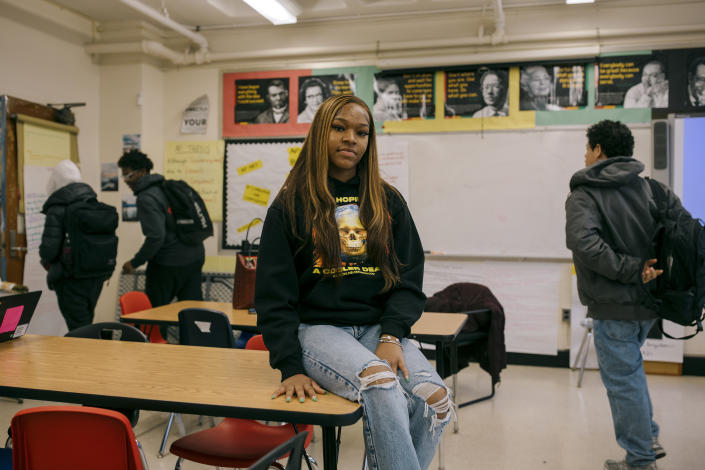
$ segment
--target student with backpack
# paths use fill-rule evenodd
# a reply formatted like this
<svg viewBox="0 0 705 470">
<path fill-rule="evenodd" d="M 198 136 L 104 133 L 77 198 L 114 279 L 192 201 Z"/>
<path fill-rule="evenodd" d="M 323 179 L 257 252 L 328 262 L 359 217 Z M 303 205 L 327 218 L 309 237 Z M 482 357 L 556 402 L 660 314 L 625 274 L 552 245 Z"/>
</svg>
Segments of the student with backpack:
<svg viewBox="0 0 705 470">
<path fill-rule="evenodd" d="M 659 225 L 654 196 L 649 182 L 639 176 L 645 166 L 633 157 L 634 139 L 628 127 L 622 123 L 604 120 L 588 128 L 585 160 L 586 168 L 575 173 L 570 180 L 570 193 L 566 202 L 566 246 L 572 251 L 581 302 L 587 306 L 588 315 L 594 319 L 594 338 L 601 377 L 609 399 L 617 443 L 627 452 L 622 461 L 606 460 L 604 467 L 609 470 L 658 469 L 655 460 L 666 455 L 658 440 L 659 428 L 654 419 L 640 349 L 657 318 L 656 310 L 645 301 L 646 292 L 663 270 L 656 269 L 658 260 L 654 258 L 654 235 Z M 675 216 L 689 216 L 677 197 L 666 187 L 659 184 L 665 195 L 668 211 Z"/>
<path fill-rule="evenodd" d="M 88 184 L 81 182 L 81 174 L 76 164 L 69 160 L 63 160 L 53 169 L 47 188 L 48 198 L 41 211 L 46 216 L 44 229 L 39 250 L 41 263 L 47 271 L 47 285 L 56 292 L 60 310 L 69 330 L 92 323 L 96 304 L 105 280 L 109 279 L 115 269 L 118 239 L 115 234 L 118 222 L 117 212 L 114 207 L 98 202 L 94 191 Z"/>
<path fill-rule="evenodd" d="M 122 273 L 132 273 L 138 267 L 147 262 L 145 291 L 153 307 L 169 304 L 175 296 L 179 300 L 202 300 L 201 283 L 201 272 L 205 257 L 203 239 L 212 234 L 212 224 L 200 197 L 186 183 L 168 181 L 160 174 L 150 173 L 154 164 L 145 154 L 137 150 L 132 150 L 123 154 L 118 163 L 124 180 L 137 196 L 137 214 L 145 240 L 133 258 L 123 264 Z"/>
</svg>

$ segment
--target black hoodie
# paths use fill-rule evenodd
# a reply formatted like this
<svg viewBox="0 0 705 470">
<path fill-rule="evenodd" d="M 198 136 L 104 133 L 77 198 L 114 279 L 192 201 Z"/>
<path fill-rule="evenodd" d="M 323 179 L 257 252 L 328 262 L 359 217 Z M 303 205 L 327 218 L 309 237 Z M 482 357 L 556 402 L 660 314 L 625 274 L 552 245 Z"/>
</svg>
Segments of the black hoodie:
<svg viewBox="0 0 705 470">
<path fill-rule="evenodd" d="M 60 188 L 51 194 L 45 202 L 41 212 L 46 215 L 42 239 L 39 249 L 41 264 L 48 270 L 47 279 L 48 286 L 53 289 L 55 283 L 67 275 L 60 262 L 60 256 L 66 228 L 64 222 L 66 207 L 71 203 L 85 200 L 96 197 L 96 194 L 88 184 L 81 182 L 74 182 Z"/>
<path fill-rule="evenodd" d="M 381 324 L 382 332 L 401 338 L 408 335 L 411 327 L 421 315 L 426 300 L 422 290 L 424 255 L 418 234 L 406 204 L 396 191 L 387 190 L 387 203 L 391 217 L 394 248 L 401 263 L 399 284 L 389 292 L 379 294 L 385 283 L 379 267 L 368 264 L 366 254 L 366 233 L 359 221 L 358 212 L 359 177 L 344 183 L 329 177 L 329 187 L 336 200 L 336 220 L 341 238 L 341 266 L 335 269 L 333 275 L 323 275 L 331 269 L 322 267 L 317 262 L 311 235 L 301 233 L 305 242 L 301 249 L 299 240 L 291 234 L 282 207 L 277 201 L 269 208 L 262 231 L 256 278 L 255 306 L 258 314 L 258 324 L 270 353 L 270 364 L 282 372 L 282 380 L 299 373 L 306 374 L 301 359 L 302 351 L 297 336 L 299 323 L 345 326 Z M 297 218 L 297 230 L 302 231 L 303 219 Z"/>
</svg>

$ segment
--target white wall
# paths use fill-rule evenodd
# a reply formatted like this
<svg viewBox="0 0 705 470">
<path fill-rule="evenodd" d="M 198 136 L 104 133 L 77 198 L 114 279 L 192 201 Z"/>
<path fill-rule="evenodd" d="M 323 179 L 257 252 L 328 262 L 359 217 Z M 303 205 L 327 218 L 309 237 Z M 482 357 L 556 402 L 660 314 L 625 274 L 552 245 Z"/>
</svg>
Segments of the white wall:
<svg viewBox="0 0 705 470">
<path fill-rule="evenodd" d="M 84 181 L 92 186 L 95 191 L 99 191 L 99 120 L 101 105 L 99 90 L 100 68 L 93 64 L 81 46 L 27 27 L 0 16 L 0 85 L 0 93 L 41 104 L 72 102 L 85 102 L 87 106 L 74 108 L 77 124 L 80 128 L 78 139 L 80 166 Z M 37 263 L 28 261 L 25 265 L 25 279 L 35 278 L 40 285 L 31 288 L 42 288 L 43 292 L 30 333 L 63 334 L 67 328 L 59 313 L 54 292 L 47 289 L 41 281 L 44 277 L 44 269 Z M 34 252 L 33 257 L 37 260 L 38 254 Z"/>
</svg>

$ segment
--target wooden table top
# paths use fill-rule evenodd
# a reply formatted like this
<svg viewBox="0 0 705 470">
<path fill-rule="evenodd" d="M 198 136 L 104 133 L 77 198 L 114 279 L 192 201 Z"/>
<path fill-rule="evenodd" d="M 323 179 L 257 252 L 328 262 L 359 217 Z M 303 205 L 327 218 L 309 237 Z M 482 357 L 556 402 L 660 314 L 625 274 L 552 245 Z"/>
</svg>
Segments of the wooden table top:
<svg viewBox="0 0 705 470">
<path fill-rule="evenodd" d="M 318 395 L 318 402 L 307 399 L 305 403 L 294 402 L 286 403 L 284 398 L 271 399 L 271 393 L 280 382 L 280 374 L 269 366 L 267 352 L 233 349 L 113 341 L 34 335 L 26 335 L 18 339 L 0 344 L 0 396 L 20 397 L 100 406 L 172 411 L 196 414 L 306 423 L 332 426 L 353 424 L 361 417 L 360 405 L 332 394 Z"/>
<path fill-rule="evenodd" d="M 227 315 L 233 327 L 247 328 L 256 330 L 257 326 L 257 315 L 244 309 L 235 309 L 230 302 L 198 301 L 180 301 L 177 302 L 146 310 L 134 313 L 121 317 L 121 321 L 126 322 L 144 323 L 173 326 L 178 324 L 178 311 L 188 308 L 202 308 L 220 311 Z"/>
<path fill-rule="evenodd" d="M 436 337 L 450 340 L 457 336 L 467 320 L 467 315 L 452 313 L 423 312 L 419 320 L 411 327 L 411 334 L 415 336 Z"/>
<path fill-rule="evenodd" d="M 178 311 L 187 308 L 206 308 L 224 312 L 230 320 L 232 327 L 238 329 L 256 329 L 257 315 L 246 310 L 234 309 L 231 303 L 227 302 L 197 301 L 181 301 L 135 313 L 120 318 L 125 322 L 146 323 L 166 325 L 178 325 Z M 412 327 L 411 335 L 453 338 L 458 334 L 467 320 L 467 315 L 448 313 L 424 312 L 421 317 Z"/>
</svg>

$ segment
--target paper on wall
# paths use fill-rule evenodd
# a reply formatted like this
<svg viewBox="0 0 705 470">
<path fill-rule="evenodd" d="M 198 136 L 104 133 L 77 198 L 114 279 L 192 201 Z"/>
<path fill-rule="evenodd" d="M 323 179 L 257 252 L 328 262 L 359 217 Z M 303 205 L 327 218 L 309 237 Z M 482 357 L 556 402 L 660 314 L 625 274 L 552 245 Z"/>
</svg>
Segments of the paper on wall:
<svg viewBox="0 0 705 470">
<path fill-rule="evenodd" d="M 181 133 L 186 134 L 205 134 L 207 129 L 207 122 L 209 110 L 209 101 L 207 95 L 202 95 L 190 103 L 188 107 L 184 111 L 181 126 Z"/>
</svg>

